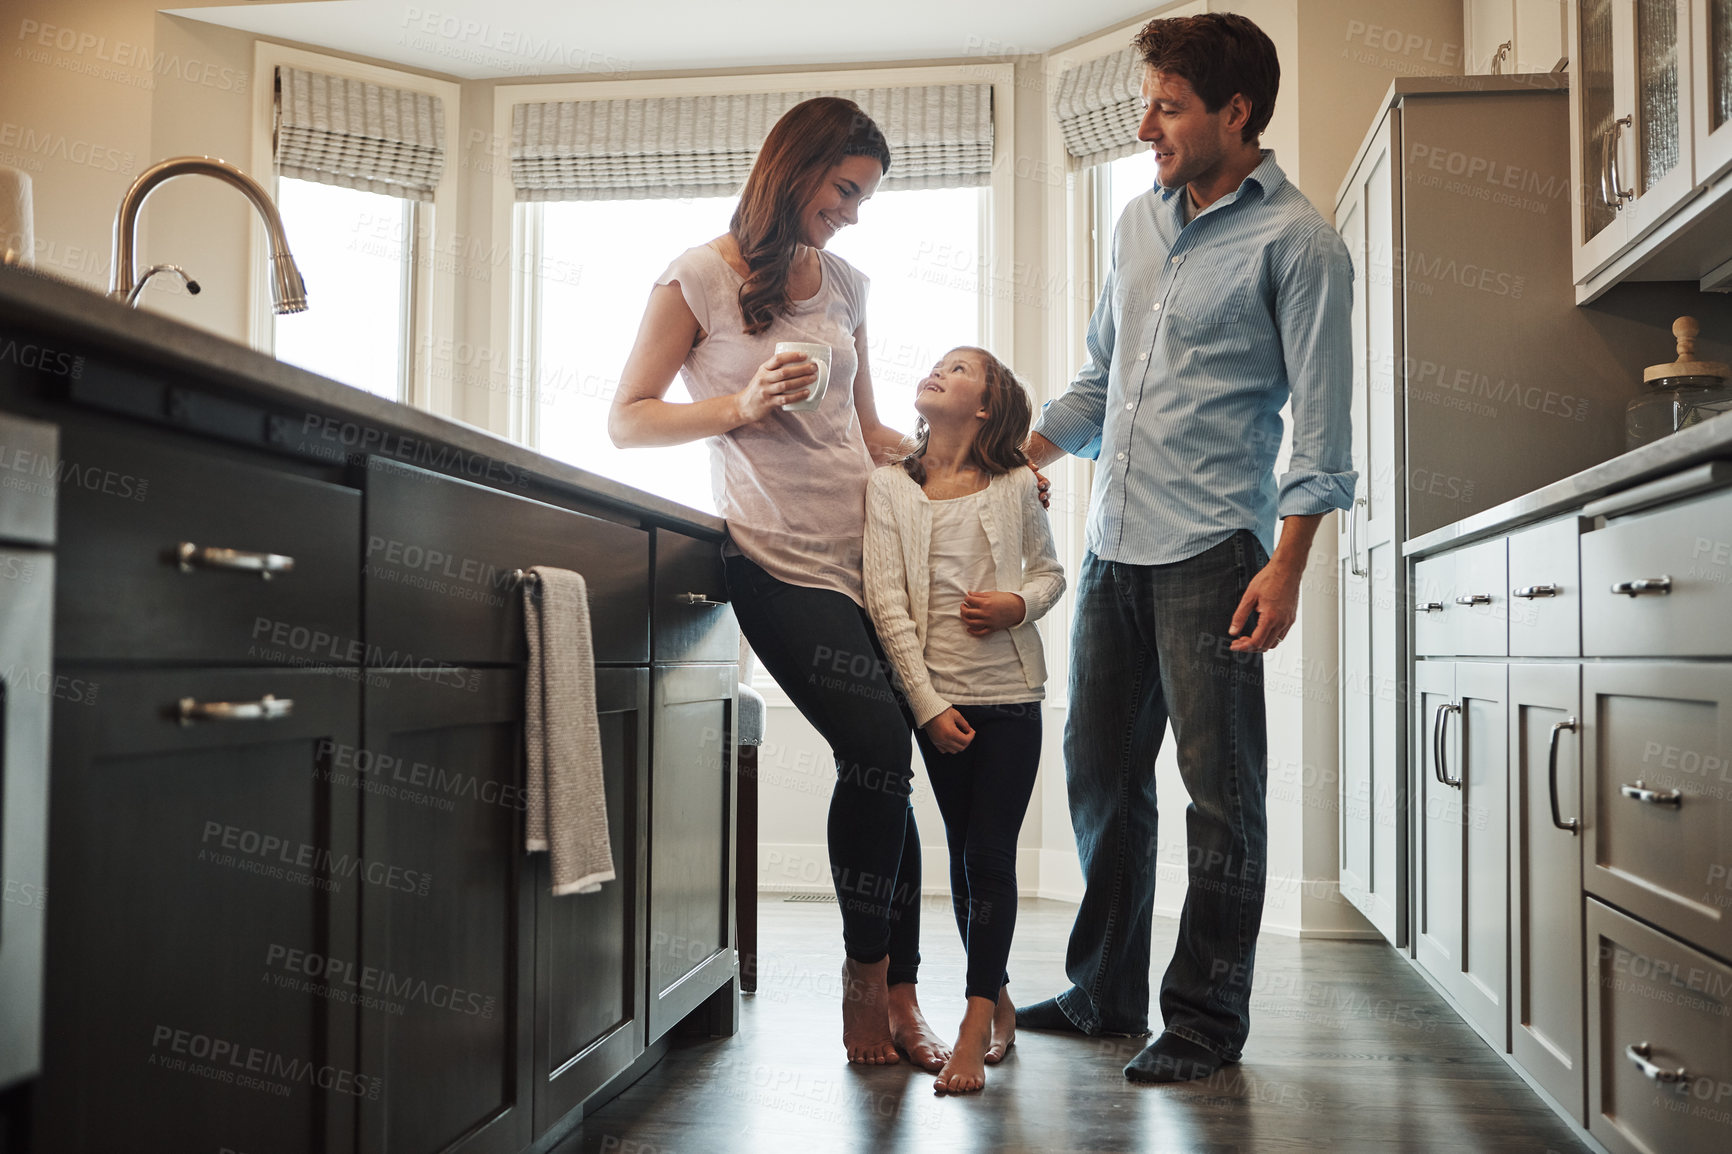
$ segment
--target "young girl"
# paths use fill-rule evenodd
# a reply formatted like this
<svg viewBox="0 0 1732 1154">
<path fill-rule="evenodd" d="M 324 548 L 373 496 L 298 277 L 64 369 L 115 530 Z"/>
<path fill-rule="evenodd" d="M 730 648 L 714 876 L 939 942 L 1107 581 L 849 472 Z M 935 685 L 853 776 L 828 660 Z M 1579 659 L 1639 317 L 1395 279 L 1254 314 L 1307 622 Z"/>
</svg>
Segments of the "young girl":
<svg viewBox="0 0 1732 1154">
<path fill-rule="evenodd" d="M 985 350 L 964 346 L 949 352 L 917 388 L 915 446 L 901 462 L 877 470 L 868 481 L 863 574 L 867 606 L 920 729 L 915 733 L 947 831 L 954 911 L 967 953 L 966 1009 L 953 1050 L 935 1082 L 940 1091 L 965 1092 L 984 1087 L 985 1065 L 1001 1059 L 1013 1040 L 1014 1016 L 1006 969 L 1017 903 L 1015 857 L 1018 834 L 1032 791 L 1040 751 L 1044 661 L 1035 623 L 1056 602 L 1066 586 L 1032 471 L 1020 448 L 1032 419 L 1029 396 L 1006 367 Z"/>
</svg>

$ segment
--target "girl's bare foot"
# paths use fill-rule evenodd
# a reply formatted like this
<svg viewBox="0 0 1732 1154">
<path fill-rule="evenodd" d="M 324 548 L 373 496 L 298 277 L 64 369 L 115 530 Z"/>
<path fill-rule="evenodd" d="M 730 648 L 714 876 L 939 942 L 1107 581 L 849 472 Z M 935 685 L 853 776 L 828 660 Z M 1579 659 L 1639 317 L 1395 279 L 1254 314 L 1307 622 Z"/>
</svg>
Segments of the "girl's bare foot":
<svg viewBox="0 0 1732 1154">
<path fill-rule="evenodd" d="M 990 999 L 970 996 L 951 1057 L 942 1067 L 934 1084 L 936 1090 L 948 1093 L 963 1093 L 977 1091 L 984 1087 L 986 1054 L 992 1039 L 996 1003 Z"/>
<path fill-rule="evenodd" d="M 886 981 L 888 962 L 888 957 L 866 965 L 846 958 L 842 976 L 843 1008 L 843 1039 L 849 1062 L 861 1064 L 892 1064 L 898 1061 L 895 1041 L 891 1033 L 888 1009 L 889 999 Z"/>
<path fill-rule="evenodd" d="M 939 1034 L 930 1027 L 917 1002 L 917 986 L 913 983 L 900 983 L 889 988 L 889 1019 L 891 1034 L 896 1046 L 906 1053 L 912 1062 L 930 1071 L 938 1071 L 951 1056 L 950 1050 Z"/>
<path fill-rule="evenodd" d="M 1001 1061 L 1014 1043 L 1015 1029 L 1015 1006 L 1007 986 L 1001 986 L 992 1020 L 991 1043 L 985 1054 L 985 1064 L 994 1065 Z"/>
</svg>

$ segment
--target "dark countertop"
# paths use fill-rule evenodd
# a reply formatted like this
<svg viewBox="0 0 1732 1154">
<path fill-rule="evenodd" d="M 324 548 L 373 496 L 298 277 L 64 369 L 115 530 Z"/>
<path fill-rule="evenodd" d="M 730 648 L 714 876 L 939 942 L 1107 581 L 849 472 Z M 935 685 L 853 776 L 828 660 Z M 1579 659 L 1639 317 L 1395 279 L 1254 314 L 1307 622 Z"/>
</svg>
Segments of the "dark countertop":
<svg viewBox="0 0 1732 1154">
<path fill-rule="evenodd" d="M 0 323 L 52 333 L 76 354 L 101 355 L 143 367 L 188 373 L 214 392 L 275 408 L 350 423 L 391 443 L 429 443 L 529 474 L 540 490 L 625 512 L 641 522 L 716 540 L 725 534 L 724 520 L 543 455 L 474 426 L 379 397 L 263 355 L 249 347 L 153 312 L 125 307 L 84 286 L 15 266 L 0 265 Z"/>
<path fill-rule="evenodd" d="M 1710 460 L 1732 460 L 1732 414 L 1722 414 L 1701 424 L 1620 455 L 1507 502 L 1405 542 L 1403 555 L 1415 558 L 1574 510 L 1586 503 Z"/>
</svg>

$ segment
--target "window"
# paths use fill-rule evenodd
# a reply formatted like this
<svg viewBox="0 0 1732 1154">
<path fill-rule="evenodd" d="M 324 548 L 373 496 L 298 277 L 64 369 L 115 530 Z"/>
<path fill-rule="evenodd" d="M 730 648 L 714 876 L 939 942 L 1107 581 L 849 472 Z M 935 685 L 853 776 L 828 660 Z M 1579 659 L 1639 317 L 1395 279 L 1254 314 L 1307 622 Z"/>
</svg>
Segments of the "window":
<svg viewBox="0 0 1732 1154">
<path fill-rule="evenodd" d="M 530 256 L 538 275 L 538 322 L 533 329 L 537 450 L 703 511 L 714 512 L 708 445 L 701 442 L 659 449 L 616 449 L 606 432 L 606 420 L 651 287 L 679 251 L 726 233 L 735 197 L 678 200 L 572 201 L 531 205 L 524 211 L 540 213 L 540 252 Z M 978 188 L 880 192 L 862 207 L 860 224 L 842 232 L 829 247 L 872 280 L 868 304 L 868 354 L 880 420 L 907 433 L 914 429 L 914 389 L 938 356 L 955 345 L 981 343 L 983 327 L 980 287 L 981 233 L 986 193 Z M 677 376 L 666 398 L 677 403 L 690 400 Z"/>
<path fill-rule="evenodd" d="M 274 317 L 274 352 L 279 359 L 392 400 L 405 400 L 415 212 L 415 203 L 398 197 L 286 177 L 279 177 L 276 199 L 292 253 L 307 287 L 308 311 Z"/>
<path fill-rule="evenodd" d="M 1100 271 L 1098 281 L 1103 282 L 1110 258 L 1112 235 L 1124 210 L 1133 198 L 1151 189 L 1156 184 L 1156 166 L 1153 151 L 1145 149 L 1133 155 L 1095 166 L 1096 194 L 1101 226 L 1096 231 L 1097 267 Z"/>
</svg>

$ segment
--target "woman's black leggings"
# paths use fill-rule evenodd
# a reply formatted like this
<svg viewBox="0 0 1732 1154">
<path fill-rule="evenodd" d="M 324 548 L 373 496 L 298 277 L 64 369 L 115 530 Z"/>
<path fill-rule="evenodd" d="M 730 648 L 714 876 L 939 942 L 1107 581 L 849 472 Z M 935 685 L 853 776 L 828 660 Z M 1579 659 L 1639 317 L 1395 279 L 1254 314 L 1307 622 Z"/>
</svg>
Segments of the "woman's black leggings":
<svg viewBox="0 0 1732 1154">
<path fill-rule="evenodd" d="M 828 815 L 827 838 L 832 877 L 841 910 L 846 956 L 867 964 L 889 957 L 888 983 L 911 983 L 917 980 L 921 873 L 920 844 L 911 803 L 912 717 L 890 683 L 888 666 L 867 613 L 842 593 L 793 585 L 776 579 L 748 558 L 728 556 L 725 567 L 730 599 L 744 635 L 772 677 L 833 750 L 837 774 Z"/>
<path fill-rule="evenodd" d="M 1006 968 L 1015 926 L 1017 905 L 1016 858 L 1018 836 L 1030 800 L 1041 751 L 1041 703 L 955 706 L 975 732 L 970 745 L 957 755 L 939 752 L 922 730 L 916 732 L 934 795 L 946 825 L 954 913 L 967 953 L 966 994 L 997 1001 L 1001 985 L 1010 981 Z"/>
</svg>

